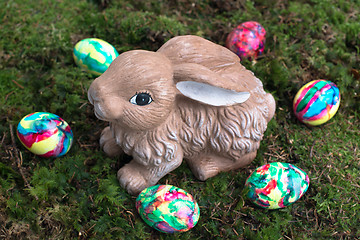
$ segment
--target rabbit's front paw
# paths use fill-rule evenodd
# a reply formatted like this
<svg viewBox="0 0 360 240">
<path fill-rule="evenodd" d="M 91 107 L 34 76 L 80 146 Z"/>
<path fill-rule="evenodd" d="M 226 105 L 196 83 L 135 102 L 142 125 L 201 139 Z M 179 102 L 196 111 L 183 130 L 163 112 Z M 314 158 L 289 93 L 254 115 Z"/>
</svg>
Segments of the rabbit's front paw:
<svg viewBox="0 0 360 240">
<path fill-rule="evenodd" d="M 132 162 L 128 163 L 130 164 L 127 164 L 118 171 L 117 175 L 120 185 L 127 190 L 128 193 L 132 195 L 137 195 L 143 190 L 151 185 L 145 178 L 145 175 L 141 172 L 143 171 L 139 171 L 139 164 L 132 164 Z"/>
<path fill-rule="evenodd" d="M 123 152 L 123 150 L 118 146 L 114 137 L 111 131 L 109 126 L 102 131 L 102 133 L 100 139 L 100 145 L 103 150 L 107 155 L 111 157 L 121 155 Z"/>
</svg>

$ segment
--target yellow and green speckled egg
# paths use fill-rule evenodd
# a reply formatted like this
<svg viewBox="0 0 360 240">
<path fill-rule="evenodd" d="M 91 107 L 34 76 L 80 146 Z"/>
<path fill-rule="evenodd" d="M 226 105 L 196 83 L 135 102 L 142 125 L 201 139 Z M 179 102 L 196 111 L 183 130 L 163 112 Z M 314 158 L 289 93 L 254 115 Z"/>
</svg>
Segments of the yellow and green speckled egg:
<svg viewBox="0 0 360 240">
<path fill-rule="evenodd" d="M 68 152 L 72 144 L 73 140 L 73 134 L 70 127 L 67 122 L 58 116 L 52 113 L 44 112 L 36 112 L 26 115 L 19 123 L 17 129 L 17 135 L 20 141 L 28 150 L 37 155 L 44 157 L 57 157 L 62 156 Z"/>
<path fill-rule="evenodd" d="M 86 71 L 91 73 L 97 76 L 99 76 L 106 71 L 109 66 L 112 62 L 119 54 L 113 46 L 107 42 L 103 40 L 95 38 L 87 38 L 80 41 L 75 45 L 73 54 L 74 58 L 76 64 Z"/>
<path fill-rule="evenodd" d="M 249 200 L 256 205 L 262 208 L 275 209 L 283 208 L 290 205 L 299 199 L 307 190 L 310 182 L 307 174 L 301 169 L 289 163 L 273 162 L 259 167 L 250 175 L 246 181 L 244 189 Z"/>
<path fill-rule="evenodd" d="M 150 226 L 157 230 L 165 233 L 184 232 L 189 230 L 197 224 L 200 213 L 199 206 L 190 194 L 180 188 L 169 185 L 155 185 L 157 186 L 152 186 L 145 189 L 140 193 L 136 200 L 136 207 L 143 220 Z"/>
<path fill-rule="evenodd" d="M 294 99 L 293 104 L 293 108 L 295 116 L 302 122 L 309 126 L 317 126 L 322 124 L 326 122 L 332 118 L 338 110 L 340 103 L 340 93 L 338 88 L 333 82 L 321 79 L 312 81 L 306 84 L 299 90 Z"/>
</svg>

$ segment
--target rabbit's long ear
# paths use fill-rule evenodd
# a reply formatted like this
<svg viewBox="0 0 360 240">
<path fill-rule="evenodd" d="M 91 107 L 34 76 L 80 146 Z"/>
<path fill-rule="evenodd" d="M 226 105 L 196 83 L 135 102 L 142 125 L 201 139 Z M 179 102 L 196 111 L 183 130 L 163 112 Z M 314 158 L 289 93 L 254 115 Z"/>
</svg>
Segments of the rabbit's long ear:
<svg viewBox="0 0 360 240">
<path fill-rule="evenodd" d="M 213 86 L 205 83 L 201 83 L 192 81 L 183 81 L 176 84 L 177 89 L 185 96 L 189 98 L 209 105 L 216 106 L 228 106 L 244 102 L 250 97 L 250 93 L 246 92 L 238 92 L 218 87 Z"/>
<path fill-rule="evenodd" d="M 176 83 L 176 87 L 181 94 L 189 98 L 209 105 L 216 106 L 227 106 L 245 102 L 250 96 L 250 92 L 240 92 L 232 90 L 232 84 L 224 79 L 218 74 L 217 74 L 205 67 L 197 64 L 190 64 L 185 64 L 174 66 L 174 79 Z M 218 83 L 218 86 L 213 86 L 215 85 L 211 83 Z"/>
</svg>

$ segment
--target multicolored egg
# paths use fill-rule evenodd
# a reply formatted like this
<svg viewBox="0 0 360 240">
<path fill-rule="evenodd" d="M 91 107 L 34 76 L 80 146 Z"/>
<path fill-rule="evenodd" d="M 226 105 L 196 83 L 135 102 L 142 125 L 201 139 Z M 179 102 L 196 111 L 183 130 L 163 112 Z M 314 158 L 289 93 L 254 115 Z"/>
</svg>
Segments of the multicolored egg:
<svg viewBox="0 0 360 240">
<path fill-rule="evenodd" d="M 278 162 L 267 164 L 257 168 L 247 179 L 245 185 L 245 191 L 250 201 L 262 208 L 273 209 L 277 209 L 286 207 L 298 200 L 307 190 L 310 182 L 307 174 L 299 168 L 291 164 Z"/>
<path fill-rule="evenodd" d="M 189 230 L 197 224 L 200 214 L 199 206 L 190 194 L 180 188 L 169 185 L 156 185 L 145 189 L 140 193 L 136 200 L 136 207 L 142 219 L 150 226 L 157 230 L 165 233 L 184 232 Z"/>
<path fill-rule="evenodd" d="M 301 88 L 296 95 L 293 102 L 293 108 L 295 116 L 302 122 L 310 126 L 315 126 L 320 125 L 326 122 L 332 118 L 338 110 L 340 103 L 340 93 L 338 88 L 335 84 L 330 81 L 324 80 L 315 80 L 308 83 Z"/>
<path fill-rule="evenodd" d="M 37 112 L 26 115 L 19 123 L 17 129 L 17 135 L 21 143 L 29 150 L 33 153 L 40 156 L 45 157 L 57 157 L 62 156 L 68 152 L 72 144 L 73 140 L 73 134 L 69 125 L 62 119 L 58 116 L 54 114 L 45 112 Z"/>
<path fill-rule="evenodd" d="M 76 64 L 86 71 L 87 71 L 97 76 L 99 76 L 106 71 L 109 66 L 112 62 L 119 54 L 113 46 L 107 42 L 103 40 L 95 38 L 88 38 L 80 41 L 75 45 L 73 55 Z"/>
<path fill-rule="evenodd" d="M 262 25 L 257 22 L 253 21 L 249 21 L 241 24 L 236 27 L 228 36 L 226 42 L 226 47 L 228 48 L 239 56 L 241 60 L 248 59 L 255 59 L 264 52 L 266 37 L 265 39 L 266 32 Z"/>
</svg>

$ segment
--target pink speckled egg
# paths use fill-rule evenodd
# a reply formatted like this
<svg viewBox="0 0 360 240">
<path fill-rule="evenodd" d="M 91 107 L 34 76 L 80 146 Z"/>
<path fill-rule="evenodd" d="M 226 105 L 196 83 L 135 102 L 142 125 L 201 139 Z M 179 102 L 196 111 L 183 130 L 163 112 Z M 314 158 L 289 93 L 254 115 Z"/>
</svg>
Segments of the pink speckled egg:
<svg viewBox="0 0 360 240">
<path fill-rule="evenodd" d="M 241 24 L 236 27 L 228 36 L 226 42 L 226 47 L 228 48 L 239 56 L 241 60 L 248 59 L 255 59 L 264 52 L 265 44 L 265 38 L 266 32 L 262 25 L 257 22 L 253 21 L 249 21 Z"/>
</svg>

